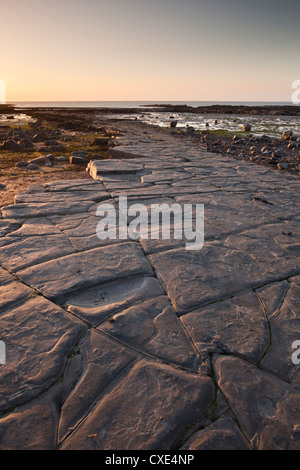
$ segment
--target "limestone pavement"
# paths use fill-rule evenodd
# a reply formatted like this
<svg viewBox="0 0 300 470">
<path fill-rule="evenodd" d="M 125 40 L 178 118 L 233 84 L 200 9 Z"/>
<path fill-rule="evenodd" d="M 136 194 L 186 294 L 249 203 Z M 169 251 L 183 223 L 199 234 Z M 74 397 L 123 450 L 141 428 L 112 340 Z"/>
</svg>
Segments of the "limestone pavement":
<svg viewBox="0 0 300 470">
<path fill-rule="evenodd" d="M 52 182 L 31 187 L 26 193 L 17 194 L 14 205 L 2 208 L 0 223 L 0 338 L 6 345 L 6 364 L 0 365 L 0 449 L 102 449 L 107 450 L 300 449 L 300 368 L 292 362 L 293 342 L 300 339 L 300 247 L 299 178 L 278 171 L 206 152 L 189 138 L 123 123 L 124 134 L 111 152 L 112 159 L 90 162 L 88 169 L 92 179 Z M 153 202 L 205 204 L 205 245 L 200 251 L 186 251 L 184 240 L 100 240 L 96 235 L 98 205 L 109 202 L 115 204 L 121 194 L 130 201 L 149 205 Z"/>
</svg>

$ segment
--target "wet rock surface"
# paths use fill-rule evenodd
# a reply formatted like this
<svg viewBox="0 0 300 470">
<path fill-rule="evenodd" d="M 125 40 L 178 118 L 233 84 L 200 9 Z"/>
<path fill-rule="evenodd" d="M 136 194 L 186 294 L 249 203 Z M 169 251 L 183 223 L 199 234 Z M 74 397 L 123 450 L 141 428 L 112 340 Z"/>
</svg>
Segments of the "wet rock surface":
<svg viewBox="0 0 300 470">
<path fill-rule="evenodd" d="M 2 208 L 0 222 L 0 338 L 6 345 L 6 363 L 0 365 L 0 448 L 5 449 L 103 449 L 107 450 L 188 449 L 300 449 L 299 415 L 300 365 L 292 363 L 293 342 L 300 340 L 299 321 L 300 270 L 299 255 L 299 178 L 276 167 L 264 167 L 210 152 L 192 136 L 184 137 L 119 122 L 118 127 L 123 134 L 111 151 L 113 158 L 104 162 L 92 161 L 87 165 L 91 179 L 42 183 L 16 195 L 14 204 Z M 97 208 L 107 203 L 116 205 L 120 196 L 127 196 L 129 203 L 142 203 L 149 208 L 152 203 L 205 204 L 205 240 L 202 250 L 188 252 L 185 239 L 100 239 L 96 236 Z"/>
</svg>

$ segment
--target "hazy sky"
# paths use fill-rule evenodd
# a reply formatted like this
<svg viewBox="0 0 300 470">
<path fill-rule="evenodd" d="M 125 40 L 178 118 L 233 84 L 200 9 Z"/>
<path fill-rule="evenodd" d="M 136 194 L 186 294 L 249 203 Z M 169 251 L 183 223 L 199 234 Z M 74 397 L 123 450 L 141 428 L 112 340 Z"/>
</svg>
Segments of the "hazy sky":
<svg viewBox="0 0 300 470">
<path fill-rule="evenodd" d="M 0 79 L 6 83 L 7 101 L 86 100 L 130 100 L 191 101 L 195 100 L 224 101 L 291 101 L 291 83 L 300 78 L 300 0 L 256 0 L 252 1 L 228 0 L 0 0 L 1 42 Z"/>
</svg>

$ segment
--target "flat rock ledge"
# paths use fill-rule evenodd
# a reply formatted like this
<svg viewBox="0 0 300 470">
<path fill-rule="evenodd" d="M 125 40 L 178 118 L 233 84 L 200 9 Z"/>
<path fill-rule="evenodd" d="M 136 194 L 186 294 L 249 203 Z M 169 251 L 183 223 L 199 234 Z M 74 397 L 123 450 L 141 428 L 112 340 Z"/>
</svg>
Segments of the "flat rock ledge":
<svg viewBox="0 0 300 470">
<path fill-rule="evenodd" d="M 300 234 L 299 179 L 291 175 L 207 152 L 188 138 L 151 130 L 146 133 L 133 123 L 111 152 L 112 160 L 90 162 L 87 169 L 92 179 L 52 182 L 35 186 L 15 197 L 15 204 L 2 208 L 0 222 L 0 338 L 2 351 L 0 369 L 0 449 L 133 450 L 275 450 L 300 450 L 300 368 L 292 358 L 294 341 L 300 341 Z M 185 240 L 169 239 L 101 240 L 96 236 L 97 210 L 101 204 L 116 204 L 119 196 L 127 196 L 129 202 L 156 203 L 205 204 L 205 244 L 200 251 L 186 251 Z"/>
</svg>

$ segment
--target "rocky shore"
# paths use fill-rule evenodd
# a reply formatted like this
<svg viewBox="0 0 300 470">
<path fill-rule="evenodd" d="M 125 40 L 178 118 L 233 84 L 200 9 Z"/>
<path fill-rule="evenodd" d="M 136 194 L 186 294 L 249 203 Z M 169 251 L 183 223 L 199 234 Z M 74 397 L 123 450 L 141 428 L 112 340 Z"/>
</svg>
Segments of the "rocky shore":
<svg viewBox="0 0 300 470">
<path fill-rule="evenodd" d="M 216 152 L 226 156 L 230 156 L 237 159 L 241 159 L 253 163 L 270 166 L 277 167 L 282 170 L 288 171 L 296 175 L 300 175 L 300 138 L 291 130 L 283 133 L 280 139 L 269 135 L 256 136 L 248 132 L 243 132 L 235 134 L 222 131 L 206 131 L 198 133 L 194 133 L 194 138 L 203 144 L 208 152 Z"/>
<path fill-rule="evenodd" d="M 0 450 L 183 450 L 300 450 L 299 413 L 300 385 L 299 350 L 294 361 L 294 343 L 299 341 L 300 265 L 299 177 L 272 165 L 253 164 L 213 150 L 210 134 L 146 126 L 142 122 L 103 120 L 93 112 L 77 112 L 76 130 L 66 128 L 72 120 L 64 110 L 64 127 L 61 113 L 51 110 L 48 120 L 40 114 L 38 126 L 6 128 L 2 143 L 12 140 L 18 144 L 31 140 L 33 148 L 1 151 L 1 184 L 15 173 L 17 188 L 13 203 L 0 208 L 0 326 L 2 346 L 6 346 L 6 356 L 0 368 Z M 205 243 L 201 250 L 187 250 L 185 238 L 100 239 L 97 235 L 98 209 L 107 210 L 107 204 L 117 204 L 120 196 L 126 196 L 129 204 L 139 203 L 148 208 L 152 204 L 205 204 Z M 34 159 L 44 157 L 33 171 L 28 168 Z M 14 166 L 21 160 L 31 163 L 24 167 Z M 70 163 L 75 155 L 84 164 Z M 281 144 L 295 141 L 290 134 Z M 33 152 L 39 146 L 47 147 L 47 151 Z M 43 141 L 35 142 L 37 134 L 42 133 Z M 66 162 L 58 160 L 64 155 Z"/>
<path fill-rule="evenodd" d="M 247 115 L 260 114 L 288 113 L 292 116 L 297 116 L 300 110 L 298 106 L 278 107 L 212 106 L 197 108 L 182 106 L 161 105 L 154 108 L 147 107 L 150 114 L 154 109 L 170 113 L 170 122 L 168 127 L 151 126 L 131 119 L 137 113 L 142 116 L 146 109 L 141 113 L 141 109 L 71 108 L 20 108 L 9 105 L 0 105 L 0 159 L 0 205 L 13 203 L 15 192 L 20 189 L 26 189 L 32 184 L 57 179 L 87 178 L 85 167 L 91 159 L 103 159 L 112 158 L 111 152 L 107 151 L 118 144 L 121 122 L 122 134 L 126 133 L 127 126 L 143 127 L 145 134 L 150 128 L 163 135 L 169 133 L 181 139 L 186 139 L 186 146 L 192 142 L 208 152 L 221 154 L 224 158 L 230 157 L 236 160 L 243 160 L 256 165 L 271 167 L 298 176 L 300 172 L 300 139 L 291 126 L 280 137 L 266 134 L 259 135 L 254 134 L 247 119 Z M 230 113 L 243 114 L 237 125 L 238 132 L 222 130 L 211 130 L 208 125 L 207 130 L 199 131 L 187 125 L 185 129 L 179 129 L 172 118 L 174 113 L 187 111 L 197 113 Z M 122 116 L 121 120 L 115 116 Z"/>
</svg>

